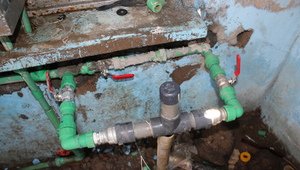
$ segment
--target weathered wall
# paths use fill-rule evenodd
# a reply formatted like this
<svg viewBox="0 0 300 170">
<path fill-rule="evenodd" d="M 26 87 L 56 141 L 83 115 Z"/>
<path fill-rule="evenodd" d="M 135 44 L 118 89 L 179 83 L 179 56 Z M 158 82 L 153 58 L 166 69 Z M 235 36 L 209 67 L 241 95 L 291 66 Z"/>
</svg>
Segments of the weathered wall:
<svg viewBox="0 0 300 170">
<path fill-rule="evenodd" d="M 218 32 L 218 40 L 223 44 L 217 43 L 212 52 L 220 56 L 221 66 L 225 69 L 228 79 L 233 74 L 236 54 L 242 54 L 241 74 L 234 87 L 241 102 L 246 111 L 252 110 L 260 106 L 264 94 L 272 85 L 290 51 L 299 32 L 300 22 L 298 18 L 300 15 L 299 2 L 279 0 L 275 1 L 267 0 L 263 3 L 247 0 L 228 0 L 224 1 L 202 0 L 195 0 L 194 2 L 188 1 L 196 7 L 206 7 L 202 11 L 202 16 L 208 23 L 217 23 L 213 31 Z M 110 79 L 106 80 L 102 78 L 91 79 L 83 86 L 77 89 L 76 96 L 77 109 L 76 118 L 78 132 L 82 133 L 91 130 L 99 131 L 116 123 L 128 121 L 138 122 L 158 115 L 159 109 L 159 99 L 158 88 L 163 82 L 171 79 L 179 76 L 178 81 L 183 81 L 181 85 L 182 93 L 182 99 L 180 105 L 181 110 L 188 111 L 205 106 L 219 106 L 223 104 L 218 96 L 217 88 L 203 64 L 204 58 L 198 55 L 192 55 L 183 58 L 165 63 L 149 63 L 132 67 L 116 72 L 116 74 L 131 73 L 137 75 L 133 80 L 117 82 Z M 0 142 L 1 152 L 10 154 L 0 156 L 1 163 L 28 161 L 37 158 L 43 159 L 53 155 L 59 147 L 59 142 L 51 125 L 44 114 L 42 109 L 26 87 L 20 91 L 23 95 L 17 92 L 0 96 L 0 125 L 1 129 L 0 136 Z M 242 49 L 231 45 L 235 41 L 227 37 L 241 25 L 246 30 L 250 28 L 254 30 L 248 44 Z M 48 94 L 45 85 L 40 85 L 47 99 L 58 113 L 58 106 Z M 299 124 L 299 116 L 295 121 Z M 294 116 L 291 110 L 290 117 Z"/>
<path fill-rule="evenodd" d="M 269 126 L 276 135 L 285 145 L 290 152 L 296 159 L 300 160 L 300 120 L 300 97 L 299 99 L 300 89 L 299 87 L 300 83 L 299 75 L 300 53 L 300 35 L 298 35 L 297 41 L 294 41 L 295 44 L 291 50 L 291 52 L 280 71 L 280 72 L 274 84 L 267 93 L 262 106 L 262 114 L 264 122 L 269 125 Z"/>
</svg>

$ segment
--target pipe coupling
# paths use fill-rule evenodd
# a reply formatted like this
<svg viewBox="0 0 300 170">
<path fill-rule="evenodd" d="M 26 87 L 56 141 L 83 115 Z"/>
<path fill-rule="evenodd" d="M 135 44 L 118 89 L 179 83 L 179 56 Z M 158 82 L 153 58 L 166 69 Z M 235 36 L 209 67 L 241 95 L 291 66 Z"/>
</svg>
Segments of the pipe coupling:
<svg viewBox="0 0 300 170">
<path fill-rule="evenodd" d="M 112 144 L 117 144 L 117 137 L 115 129 L 115 127 L 110 127 L 105 130 L 100 132 L 94 132 L 93 135 L 93 139 L 95 144 L 98 145 L 107 143 Z"/>
<path fill-rule="evenodd" d="M 227 78 L 224 74 L 218 74 L 217 76 L 216 74 L 215 81 L 220 91 L 226 87 L 230 87 L 230 85 Z"/>
<path fill-rule="evenodd" d="M 204 117 L 212 120 L 212 125 L 214 126 L 222 122 L 222 121 L 226 121 L 227 119 L 227 114 L 224 108 L 219 108 L 221 109 L 215 108 L 210 108 L 204 112 Z"/>
<path fill-rule="evenodd" d="M 63 88 L 61 93 L 55 93 L 54 96 L 55 100 L 61 102 L 70 101 L 74 103 L 75 103 L 75 94 L 74 89 L 73 87 L 69 85 L 65 85 Z"/>
</svg>

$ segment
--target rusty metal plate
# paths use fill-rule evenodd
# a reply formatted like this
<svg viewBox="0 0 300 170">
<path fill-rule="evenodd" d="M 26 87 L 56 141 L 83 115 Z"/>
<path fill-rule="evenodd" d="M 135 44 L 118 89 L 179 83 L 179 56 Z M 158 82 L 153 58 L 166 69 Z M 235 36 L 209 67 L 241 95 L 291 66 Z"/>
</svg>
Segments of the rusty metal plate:
<svg viewBox="0 0 300 170">
<path fill-rule="evenodd" d="M 5 0 L 1 1 L 0 2 L 0 36 L 9 36 L 13 34 L 20 17 L 21 17 L 21 13 L 22 13 L 25 2 L 25 0 L 13 0 L 11 1 Z"/>
<path fill-rule="evenodd" d="M 102 11 L 91 10 L 89 11 L 80 11 L 67 13 L 65 20 L 58 22 L 57 18 L 58 14 L 40 17 L 31 18 L 31 22 L 35 24 L 38 28 L 28 35 L 21 30 L 18 38 L 13 50 L 9 52 L 0 51 L 0 72 L 4 72 L 18 69 L 31 67 L 80 58 L 113 52 L 127 49 L 160 44 L 170 42 L 196 39 L 205 37 L 207 33 L 207 28 L 204 22 L 200 17 L 195 8 L 181 5 L 175 1 L 170 1 L 164 7 L 161 13 L 154 14 L 146 7 L 125 8 L 128 10 L 128 14 L 124 16 L 117 16 L 116 11 L 120 8 L 113 8 L 112 10 Z M 155 30 L 158 26 L 162 28 L 160 33 L 152 34 L 150 30 Z"/>
<path fill-rule="evenodd" d="M 112 4 L 112 3 L 118 1 L 116 0 L 84 0 L 86 1 L 80 0 L 71 0 L 73 1 L 67 0 L 27 0 L 27 12 L 29 17 L 53 14 L 63 12 L 68 12 L 86 9 L 92 9 L 100 6 Z"/>
</svg>

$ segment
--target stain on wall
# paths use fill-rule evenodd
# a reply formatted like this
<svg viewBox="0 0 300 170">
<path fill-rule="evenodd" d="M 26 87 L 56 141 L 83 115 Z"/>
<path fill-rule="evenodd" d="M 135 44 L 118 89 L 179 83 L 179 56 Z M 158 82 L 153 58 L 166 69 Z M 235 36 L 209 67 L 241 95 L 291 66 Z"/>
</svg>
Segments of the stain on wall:
<svg viewBox="0 0 300 170">
<path fill-rule="evenodd" d="M 295 7 L 299 6 L 300 4 L 300 2 L 297 0 L 288 0 L 284 1 L 280 0 L 262 0 L 264 1 L 258 0 L 237 0 L 236 3 L 238 3 L 245 7 L 249 6 L 253 6 L 258 9 L 269 10 L 267 11 L 277 12 L 281 11 Z"/>
<path fill-rule="evenodd" d="M 176 68 L 170 75 L 170 76 L 174 82 L 175 82 L 180 85 L 185 81 L 187 81 L 191 79 L 196 73 L 199 68 L 200 68 L 201 64 L 198 64 L 194 65 L 189 65 L 181 67 Z"/>
</svg>

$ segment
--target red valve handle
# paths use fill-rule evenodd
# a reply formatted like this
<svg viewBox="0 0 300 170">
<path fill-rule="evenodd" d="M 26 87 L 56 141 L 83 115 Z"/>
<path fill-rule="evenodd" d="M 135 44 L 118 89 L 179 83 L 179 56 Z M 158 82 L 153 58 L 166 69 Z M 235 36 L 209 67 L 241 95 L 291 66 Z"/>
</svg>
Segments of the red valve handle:
<svg viewBox="0 0 300 170">
<path fill-rule="evenodd" d="M 240 66 L 241 58 L 239 54 L 237 54 L 237 68 L 234 74 L 235 74 L 236 77 L 238 77 L 240 73 Z"/>
<path fill-rule="evenodd" d="M 124 79 L 133 78 L 134 76 L 134 74 L 126 74 L 122 75 L 113 75 L 113 79 L 117 80 Z"/>
<path fill-rule="evenodd" d="M 48 71 L 46 71 L 46 80 L 48 88 L 51 93 L 53 93 L 54 90 L 53 89 L 51 86 L 50 76 Z"/>
<path fill-rule="evenodd" d="M 56 151 L 60 156 L 68 156 L 70 154 L 71 150 L 68 150 L 60 149 Z"/>
</svg>

